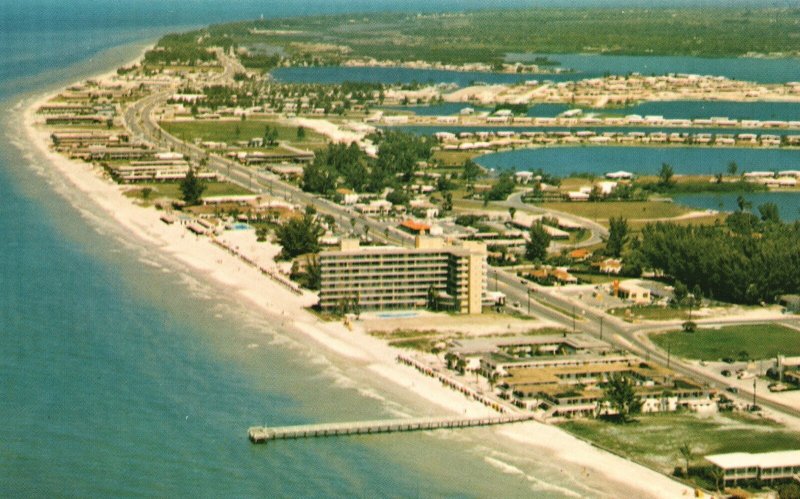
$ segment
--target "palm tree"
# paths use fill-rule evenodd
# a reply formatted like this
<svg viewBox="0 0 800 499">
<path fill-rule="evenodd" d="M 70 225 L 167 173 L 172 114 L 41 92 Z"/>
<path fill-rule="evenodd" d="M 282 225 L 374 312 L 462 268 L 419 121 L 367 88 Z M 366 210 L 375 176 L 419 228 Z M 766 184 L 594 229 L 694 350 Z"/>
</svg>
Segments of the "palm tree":
<svg viewBox="0 0 800 499">
<path fill-rule="evenodd" d="M 724 470 L 715 466 L 710 472 L 711 476 L 715 481 L 716 487 L 717 492 L 720 492 L 720 484 L 723 480 L 725 476 Z"/>
<path fill-rule="evenodd" d="M 685 461 L 685 475 L 688 479 L 689 473 L 689 463 L 693 456 L 693 450 L 688 442 L 684 442 L 679 448 L 679 452 Z"/>
<path fill-rule="evenodd" d="M 736 201 L 738 207 L 741 212 L 748 210 L 752 207 L 752 203 L 751 203 L 744 198 L 742 195 L 738 196 Z"/>
</svg>

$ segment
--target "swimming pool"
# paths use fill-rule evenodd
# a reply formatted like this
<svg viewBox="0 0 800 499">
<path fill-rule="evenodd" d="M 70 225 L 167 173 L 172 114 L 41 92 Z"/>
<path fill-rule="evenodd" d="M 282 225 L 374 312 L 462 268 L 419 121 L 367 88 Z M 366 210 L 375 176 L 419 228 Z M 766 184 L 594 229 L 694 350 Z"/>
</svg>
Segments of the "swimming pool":
<svg viewBox="0 0 800 499">
<path fill-rule="evenodd" d="M 400 311 L 396 312 L 388 312 L 376 314 L 376 317 L 389 319 L 394 318 L 410 318 L 417 317 L 420 313 L 413 311 Z"/>
</svg>

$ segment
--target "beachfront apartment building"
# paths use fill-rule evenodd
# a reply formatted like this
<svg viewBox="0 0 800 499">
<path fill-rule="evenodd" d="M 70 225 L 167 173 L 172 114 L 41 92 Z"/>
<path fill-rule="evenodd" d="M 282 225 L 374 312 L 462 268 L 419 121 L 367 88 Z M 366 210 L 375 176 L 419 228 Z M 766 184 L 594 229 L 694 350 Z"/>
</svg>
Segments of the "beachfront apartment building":
<svg viewBox="0 0 800 499">
<path fill-rule="evenodd" d="M 740 482 L 763 481 L 767 482 L 797 480 L 800 475 L 800 450 L 790 450 L 761 453 L 740 452 L 705 456 L 705 459 L 711 463 L 713 467 L 721 471 L 723 475 L 722 481 L 725 486 L 738 484 Z"/>
<path fill-rule="evenodd" d="M 391 247 L 387 246 L 361 247 L 357 240 L 343 240 L 338 251 L 325 251 L 320 254 L 321 280 L 319 307 L 325 311 L 342 311 L 356 309 L 360 311 L 434 308 L 468 314 L 480 314 L 486 290 L 487 261 L 486 246 L 482 243 L 469 241 L 447 242 L 440 238 L 417 236 L 414 248 Z"/>
</svg>

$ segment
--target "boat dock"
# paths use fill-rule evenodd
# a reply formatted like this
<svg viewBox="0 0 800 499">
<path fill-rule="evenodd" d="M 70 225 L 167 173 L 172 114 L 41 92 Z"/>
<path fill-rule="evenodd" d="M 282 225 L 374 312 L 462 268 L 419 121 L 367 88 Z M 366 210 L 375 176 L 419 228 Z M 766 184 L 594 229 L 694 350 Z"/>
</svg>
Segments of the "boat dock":
<svg viewBox="0 0 800 499">
<path fill-rule="evenodd" d="M 527 421 L 535 419 L 532 414 L 508 415 L 480 417 L 439 417 L 413 418 L 377 421 L 348 422 L 325 424 L 273 427 L 253 427 L 249 429 L 249 439 L 254 443 L 264 443 L 270 440 L 308 438 L 330 436 L 359 435 L 398 432 L 461 428 L 496 425 Z"/>
</svg>

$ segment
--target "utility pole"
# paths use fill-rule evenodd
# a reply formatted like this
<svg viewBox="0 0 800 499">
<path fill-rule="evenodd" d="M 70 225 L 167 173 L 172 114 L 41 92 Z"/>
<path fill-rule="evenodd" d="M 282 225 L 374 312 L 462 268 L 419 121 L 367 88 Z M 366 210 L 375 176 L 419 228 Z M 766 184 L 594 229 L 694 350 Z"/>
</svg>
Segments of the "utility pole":
<svg viewBox="0 0 800 499">
<path fill-rule="evenodd" d="M 667 361 L 667 366 L 668 370 L 670 368 L 671 352 L 671 344 L 668 344 L 668 349 L 667 354 L 668 352 Z"/>
<path fill-rule="evenodd" d="M 603 337 L 603 324 L 604 318 L 602 315 L 600 318 L 600 338 L 602 341 Z"/>
<path fill-rule="evenodd" d="M 757 378 L 754 378 L 753 381 L 753 401 L 752 410 L 754 411 L 756 407 L 756 394 L 757 382 L 756 384 Z"/>
<path fill-rule="evenodd" d="M 576 330 L 576 317 L 575 306 L 573 303 L 572 308 L 572 324 L 573 334 Z"/>
<path fill-rule="evenodd" d="M 531 292 L 530 288 L 527 288 L 527 296 L 528 304 L 527 302 L 528 308 L 528 313 L 530 316 L 531 308 Z"/>
</svg>

